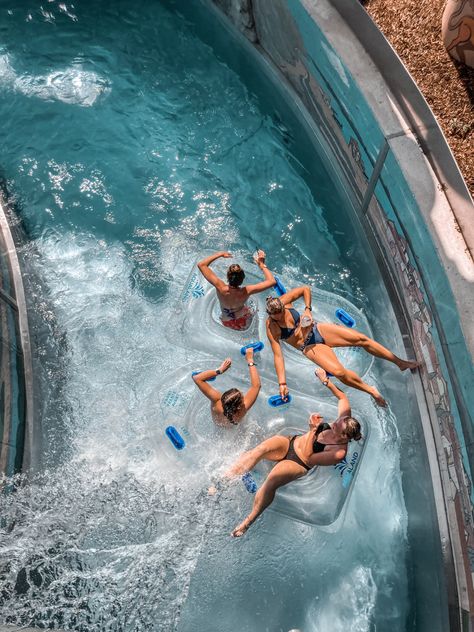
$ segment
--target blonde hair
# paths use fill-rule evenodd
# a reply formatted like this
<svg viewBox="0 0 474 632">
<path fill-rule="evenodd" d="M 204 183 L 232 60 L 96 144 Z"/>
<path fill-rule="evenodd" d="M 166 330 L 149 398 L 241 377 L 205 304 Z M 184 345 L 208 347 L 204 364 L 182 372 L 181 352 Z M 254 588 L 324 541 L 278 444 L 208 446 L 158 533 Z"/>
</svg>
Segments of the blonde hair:
<svg viewBox="0 0 474 632">
<path fill-rule="evenodd" d="M 356 419 L 350 416 L 348 416 L 343 419 L 347 423 L 344 431 L 344 435 L 349 439 L 349 441 L 353 440 L 358 441 L 362 439 L 361 428 L 360 422 Z"/>
<path fill-rule="evenodd" d="M 275 297 L 270 296 L 266 298 L 266 309 L 267 313 L 271 314 L 275 314 L 280 313 L 284 310 L 284 305 L 280 299 L 281 298 Z"/>
</svg>

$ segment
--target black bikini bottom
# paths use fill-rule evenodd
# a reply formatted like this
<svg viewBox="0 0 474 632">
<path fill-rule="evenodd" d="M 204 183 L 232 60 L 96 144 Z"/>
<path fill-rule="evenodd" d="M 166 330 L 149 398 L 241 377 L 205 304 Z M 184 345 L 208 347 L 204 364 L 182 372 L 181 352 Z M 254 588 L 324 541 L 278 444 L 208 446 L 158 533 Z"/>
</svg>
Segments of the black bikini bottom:
<svg viewBox="0 0 474 632">
<path fill-rule="evenodd" d="M 299 435 L 295 435 L 288 438 L 290 439 L 288 451 L 286 455 L 282 460 L 289 460 L 294 462 L 303 467 L 308 471 L 312 468 L 304 463 L 296 453 L 294 449 L 294 441 Z"/>
</svg>

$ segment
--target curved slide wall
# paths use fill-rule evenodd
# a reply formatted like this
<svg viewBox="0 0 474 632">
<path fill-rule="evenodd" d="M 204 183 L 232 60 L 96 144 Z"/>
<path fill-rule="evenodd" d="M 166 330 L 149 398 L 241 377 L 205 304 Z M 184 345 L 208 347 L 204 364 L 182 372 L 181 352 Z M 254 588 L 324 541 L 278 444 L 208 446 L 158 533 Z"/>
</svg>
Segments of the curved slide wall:
<svg viewBox="0 0 474 632">
<path fill-rule="evenodd" d="M 474 567 L 474 532 L 472 510 L 472 484 L 474 468 L 473 375 L 474 330 L 471 316 L 474 303 L 473 230 L 470 222 L 474 208 L 464 183 L 436 121 L 408 73 L 357 0 L 271 0 L 213 0 L 216 4 L 258 49 L 266 61 L 278 69 L 281 79 L 310 118 L 334 159 L 379 262 L 382 274 L 399 317 L 407 348 L 413 350 L 424 365 L 415 382 L 437 508 L 450 604 L 450 629 L 472 629 L 474 601 L 472 574 Z"/>
<path fill-rule="evenodd" d="M 11 476 L 28 467 L 32 448 L 33 391 L 32 386 L 32 371 L 29 333 L 23 284 L 12 232 L 15 228 L 12 218 L 7 218 L 0 193 L 0 480 L 2 475 Z"/>
</svg>

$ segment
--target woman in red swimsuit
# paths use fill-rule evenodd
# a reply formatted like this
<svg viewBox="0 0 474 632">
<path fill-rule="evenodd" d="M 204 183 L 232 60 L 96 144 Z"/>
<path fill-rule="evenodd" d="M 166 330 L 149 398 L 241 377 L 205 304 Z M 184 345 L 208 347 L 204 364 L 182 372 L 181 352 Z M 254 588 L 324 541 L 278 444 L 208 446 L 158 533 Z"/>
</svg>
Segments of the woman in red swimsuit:
<svg viewBox="0 0 474 632">
<path fill-rule="evenodd" d="M 252 511 L 232 532 L 233 537 L 241 537 L 256 519 L 272 502 L 278 488 L 307 474 L 309 470 L 318 465 L 333 465 L 339 463 L 346 456 L 348 443 L 352 440 L 359 440 L 361 436 L 360 423 L 352 417 L 349 401 L 345 394 L 330 381 L 324 369 L 318 368 L 315 372 L 320 381 L 338 398 L 338 418 L 330 424 L 323 422 L 322 416 L 318 413 L 311 414 L 309 421 L 310 430 L 304 434 L 290 437 L 279 435 L 274 436 L 264 441 L 255 448 L 244 453 L 226 474 L 228 478 L 240 476 L 253 469 L 258 462 L 264 459 L 277 462 L 255 495 Z"/>
<path fill-rule="evenodd" d="M 200 271 L 209 283 L 215 287 L 217 295 L 221 308 L 221 321 L 224 326 L 236 330 L 244 330 L 248 328 L 253 317 L 253 313 L 246 303 L 250 296 L 273 287 L 277 282 L 265 263 L 266 256 L 264 250 L 258 250 L 254 258 L 255 262 L 264 274 L 265 280 L 257 284 L 242 286 L 245 276 L 243 269 L 237 264 L 232 264 L 227 270 L 227 283 L 218 277 L 210 268 L 211 263 L 220 258 L 232 258 L 231 252 L 223 251 L 217 252 L 202 260 L 197 264 Z"/>
</svg>

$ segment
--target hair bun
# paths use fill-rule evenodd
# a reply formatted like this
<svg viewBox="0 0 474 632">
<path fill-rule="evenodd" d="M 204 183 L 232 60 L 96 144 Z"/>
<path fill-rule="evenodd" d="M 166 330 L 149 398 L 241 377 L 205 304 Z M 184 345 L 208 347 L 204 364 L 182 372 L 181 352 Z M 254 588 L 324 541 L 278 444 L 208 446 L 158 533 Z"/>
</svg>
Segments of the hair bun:
<svg viewBox="0 0 474 632">
<path fill-rule="evenodd" d="M 356 419 L 350 416 L 346 416 L 346 428 L 345 433 L 349 440 L 353 440 L 358 441 L 362 438 L 360 422 Z"/>
</svg>

